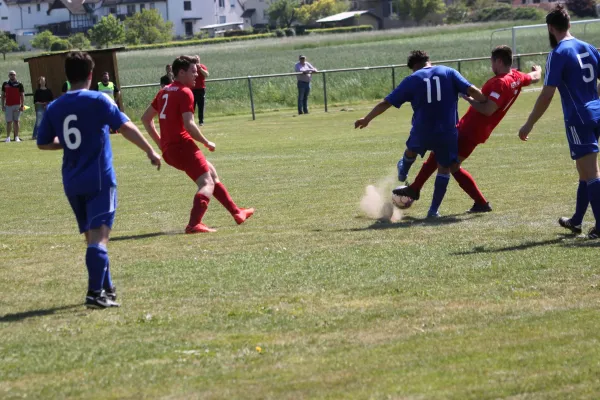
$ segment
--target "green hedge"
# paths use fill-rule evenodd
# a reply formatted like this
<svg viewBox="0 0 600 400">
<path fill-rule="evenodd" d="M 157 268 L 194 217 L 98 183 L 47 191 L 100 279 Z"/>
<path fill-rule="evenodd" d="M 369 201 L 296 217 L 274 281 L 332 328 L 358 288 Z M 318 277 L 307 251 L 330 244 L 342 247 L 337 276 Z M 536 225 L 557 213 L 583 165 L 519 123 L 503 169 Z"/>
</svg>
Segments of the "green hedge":
<svg viewBox="0 0 600 400">
<path fill-rule="evenodd" d="M 373 31 L 373 26 L 369 25 L 361 25 L 360 26 L 340 27 L 332 28 L 310 29 L 305 31 L 309 34 L 322 34 L 341 33 L 360 32 L 369 31 Z"/>
<path fill-rule="evenodd" d="M 468 18 L 468 22 L 484 22 L 506 20 L 542 20 L 545 14 L 542 10 L 533 7 L 513 8 L 508 5 L 502 5 L 498 4 L 497 6 L 483 8 L 476 11 Z"/>
<path fill-rule="evenodd" d="M 249 40 L 272 38 L 276 36 L 274 33 L 267 33 L 265 34 L 259 34 L 243 36 L 227 37 L 223 37 L 207 39 L 180 41 L 143 45 L 129 46 L 125 49 L 128 51 L 140 50 L 157 49 L 176 47 L 216 44 Z"/>
</svg>

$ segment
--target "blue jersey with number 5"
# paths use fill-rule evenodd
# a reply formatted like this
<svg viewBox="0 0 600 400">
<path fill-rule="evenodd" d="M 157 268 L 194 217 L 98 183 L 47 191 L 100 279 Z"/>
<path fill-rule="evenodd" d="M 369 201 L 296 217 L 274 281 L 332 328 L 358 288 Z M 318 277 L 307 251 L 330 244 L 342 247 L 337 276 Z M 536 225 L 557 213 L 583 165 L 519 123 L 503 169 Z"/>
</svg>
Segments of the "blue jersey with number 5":
<svg viewBox="0 0 600 400">
<path fill-rule="evenodd" d="M 67 196 L 76 195 L 93 194 L 112 186 L 116 186 L 116 179 L 112 164 L 112 152 L 109 136 L 109 128 L 116 130 L 129 120 L 127 116 L 121 112 L 113 101 L 100 92 L 85 90 L 68 92 L 50 104 L 45 113 L 38 131 L 37 143 L 42 145 L 52 143 L 57 136 L 64 150 L 62 172 L 64 188 Z"/>
<path fill-rule="evenodd" d="M 572 124 L 586 124 L 600 121 L 600 103 L 597 88 L 597 81 L 599 72 L 600 56 L 595 47 L 583 41 L 573 38 L 569 38 L 560 42 L 556 48 L 551 51 L 547 59 L 546 74 L 544 85 L 557 87 L 561 95 L 564 119 Z"/>
<path fill-rule="evenodd" d="M 443 66 L 434 66 L 420 69 L 404 79 L 396 89 L 384 99 L 389 103 L 399 109 L 404 102 L 410 102 L 414 111 L 413 120 L 413 128 L 410 134 L 429 135 L 437 135 L 448 133 L 455 134 L 458 121 L 457 101 L 459 93 L 465 93 L 471 85 L 459 72 L 451 68 Z"/>
</svg>

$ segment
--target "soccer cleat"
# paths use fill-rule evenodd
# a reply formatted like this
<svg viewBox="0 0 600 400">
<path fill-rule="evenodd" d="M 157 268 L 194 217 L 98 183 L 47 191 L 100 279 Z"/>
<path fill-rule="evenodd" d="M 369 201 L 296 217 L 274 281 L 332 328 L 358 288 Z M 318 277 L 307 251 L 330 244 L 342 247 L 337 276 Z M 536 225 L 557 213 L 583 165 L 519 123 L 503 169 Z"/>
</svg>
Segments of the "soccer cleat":
<svg viewBox="0 0 600 400">
<path fill-rule="evenodd" d="M 394 195 L 410 197 L 413 200 L 419 200 L 420 196 L 420 192 L 414 189 L 409 185 L 410 186 L 407 186 L 395 189 L 392 191 Z"/>
<path fill-rule="evenodd" d="M 198 225 L 192 226 L 188 225 L 185 230 L 186 235 L 187 234 L 204 233 L 209 233 L 216 232 L 216 229 L 213 229 L 208 227 L 202 223 L 196 224 Z"/>
<path fill-rule="evenodd" d="M 405 182 L 407 179 L 407 175 L 403 170 L 403 159 L 400 159 L 397 164 L 398 178 L 399 181 L 401 182 Z"/>
<path fill-rule="evenodd" d="M 7 137 L 5 141 L 6 143 L 10 143 L 11 141 L 10 137 Z"/>
<path fill-rule="evenodd" d="M 564 228 L 567 229 L 576 234 L 581 234 L 582 232 L 582 225 L 574 225 L 571 220 L 571 219 L 565 217 L 561 217 L 558 221 L 559 225 Z"/>
<path fill-rule="evenodd" d="M 588 233 L 586 237 L 588 238 L 586 239 L 600 239 L 600 230 L 594 227 Z"/>
<path fill-rule="evenodd" d="M 109 289 L 106 289 L 105 292 L 107 298 L 112 301 L 115 302 L 117 298 L 116 289 L 116 287 L 114 286 Z"/>
<path fill-rule="evenodd" d="M 255 210 L 254 208 L 240 208 L 240 212 L 234 215 L 233 216 L 237 224 L 239 225 L 243 223 L 254 214 Z"/>
<path fill-rule="evenodd" d="M 481 213 L 490 212 L 493 210 L 492 209 L 489 202 L 488 202 L 484 204 L 480 204 L 474 203 L 474 205 L 466 212 L 469 213 Z"/>
<path fill-rule="evenodd" d="M 86 296 L 85 307 L 92 309 L 102 309 L 114 307 L 120 307 L 120 304 L 113 301 L 108 298 L 105 291 L 101 290 L 102 291 L 94 291 L 96 292 L 88 291 Z"/>
<path fill-rule="evenodd" d="M 427 219 L 437 219 L 442 217 L 440 213 L 438 211 L 434 211 L 436 212 L 430 210 L 427 215 Z"/>
<path fill-rule="evenodd" d="M 13 140 L 16 142 L 21 142 L 21 141 L 20 137 L 17 137 Z"/>
</svg>

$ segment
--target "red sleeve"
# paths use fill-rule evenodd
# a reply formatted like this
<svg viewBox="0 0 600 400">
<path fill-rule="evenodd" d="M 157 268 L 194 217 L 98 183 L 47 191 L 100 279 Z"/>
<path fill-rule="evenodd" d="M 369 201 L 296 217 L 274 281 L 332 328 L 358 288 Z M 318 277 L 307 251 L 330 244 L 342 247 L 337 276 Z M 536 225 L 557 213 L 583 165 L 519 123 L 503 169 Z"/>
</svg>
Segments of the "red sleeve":
<svg viewBox="0 0 600 400">
<path fill-rule="evenodd" d="M 497 79 L 490 85 L 489 94 L 487 95 L 488 99 L 494 102 L 499 108 L 503 108 L 506 102 L 511 99 L 510 92 L 507 88 L 503 81 L 499 79 Z"/>
<path fill-rule="evenodd" d="M 203 64 L 200 64 L 200 67 L 206 71 L 208 72 L 208 71 L 207 67 Z"/>
<path fill-rule="evenodd" d="M 523 87 L 531 85 L 532 81 L 532 79 L 531 75 L 524 73 L 523 73 L 519 71 L 519 72 Z"/>
<path fill-rule="evenodd" d="M 159 99 L 162 92 L 162 90 L 158 92 L 158 93 L 153 100 L 151 104 L 151 106 L 154 110 L 158 112 L 160 108 L 159 103 Z"/>
<path fill-rule="evenodd" d="M 182 93 L 180 98 L 179 105 L 179 110 L 181 114 L 189 112 L 194 113 L 194 97 L 192 92 L 189 88 L 185 87 L 181 92 Z"/>
</svg>

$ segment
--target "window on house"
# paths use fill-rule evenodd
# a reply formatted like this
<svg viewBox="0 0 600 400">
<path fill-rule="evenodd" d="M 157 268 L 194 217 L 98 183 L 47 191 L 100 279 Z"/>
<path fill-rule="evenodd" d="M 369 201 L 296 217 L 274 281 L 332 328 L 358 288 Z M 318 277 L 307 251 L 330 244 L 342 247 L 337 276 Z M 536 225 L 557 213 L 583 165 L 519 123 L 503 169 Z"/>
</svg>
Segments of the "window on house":
<svg viewBox="0 0 600 400">
<path fill-rule="evenodd" d="M 41 10 L 41 4 L 38 4 L 36 5 L 37 11 L 38 12 L 42 11 Z"/>
<path fill-rule="evenodd" d="M 192 5 L 191 1 L 184 1 L 184 11 L 191 11 L 192 9 Z"/>
<path fill-rule="evenodd" d="M 191 22 L 185 22 L 185 32 L 187 37 L 189 37 L 193 36 L 193 23 Z"/>
<path fill-rule="evenodd" d="M 135 13 L 135 4 L 131 5 L 127 5 L 127 14 L 130 15 L 131 15 Z"/>
<path fill-rule="evenodd" d="M 231 8 L 235 8 L 235 6 L 236 0 L 230 0 L 230 6 Z"/>
<path fill-rule="evenodd" d="M 143 2 L 141 5 L 140 3 L 140 12 L 143 10 L 145 10 L 146 6 Z"/>
<path fill-rule="evenodd" d="M 219 0 L 219 7 L 223 8 L 224 6 L 225 8 L 225 0 Z"/>
<path fill-rule="evenodd" d="M 151 9 L 155 9 L 155 3 L 150 3 L 149 8 Z"/>
<path fill-rule="evenodd" d="M 116 15 L 118 11 L 117 8 L 118 7 L 111 7 L 109 8 L 109 12 L 110 14 L 114 14 Z"/>
<path fill-rule="evenodd" d="M 2 16 L 4 17 L 1 17 L 2 20 L 8 20 L 8 17 Z"/>
<path fill-rule="evenodd" d="M 28 6 L 28 14 L 31 14 L 31 8 L 32 7 Z"/>
<path fill-rule="evenodd" d="M 219 23 L 222 24 L 226 23 L 226 16 L 219 16 Z"/>
</svg>

